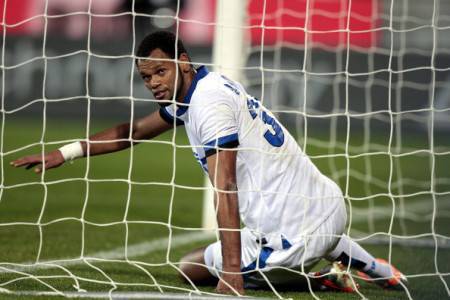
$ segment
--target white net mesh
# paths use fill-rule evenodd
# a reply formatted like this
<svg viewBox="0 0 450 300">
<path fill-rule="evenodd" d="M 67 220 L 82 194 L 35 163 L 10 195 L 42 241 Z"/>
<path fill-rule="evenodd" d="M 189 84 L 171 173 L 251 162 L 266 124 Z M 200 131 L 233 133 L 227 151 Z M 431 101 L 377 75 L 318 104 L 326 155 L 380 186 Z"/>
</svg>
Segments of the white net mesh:
<svg viewBox="0 0 450 300">
<path fill-rule="evenodd" d="M 124 292 L 123 297 L 184 297 L 186 293 L 212 295 L 215 289 L 182 282 L 177 275 L 180 258 L 187 252 L 215 240 L 200 227 L 203 183 L 200 168 L 195 165 L 184 130 L 180 128 L 125 152 L 82 160 L 38 175 L 9 167 L 9 162 L 23 155 L 46 152 L 69 142 L 83 140 L 99 130 L 146 115 L 157 107 L 135 72 L 134 55 L 137 45 L 144 35 L 155 28 L 169 28 L 183 39 L 195 64 L 213 67 L 211 46 L 214 27 L 215 0 L 165 1 L 45 1 L 4 1 L 2 7 L 0 177 L 0 293 L 105 297 Z M 408 276 L 410 283 L 407 290 L 392 295 L 414 299 L 448 297 L 450 214 L 450 144 L 448 138 L 450 127 L 450 5 L 445 1 L 402 1 L 253 0 L 248 3 L 247 50 L 248 59 L 242 71 L 243 82 L 250 93 L 260 98 L 288 129 L 322 172 L 337 182 L 345 195 L 349 216 L 347 233 L 375 255 L 393 262 Z M 248 294 L 252 296 L 294 298 L 306 295 L 269 289 Z M 358 295 L 370 298 L 379 295 L 376 289 L 363 283 Z M 330 297 L 316 291 L 314 297 Z"/>
</svg>

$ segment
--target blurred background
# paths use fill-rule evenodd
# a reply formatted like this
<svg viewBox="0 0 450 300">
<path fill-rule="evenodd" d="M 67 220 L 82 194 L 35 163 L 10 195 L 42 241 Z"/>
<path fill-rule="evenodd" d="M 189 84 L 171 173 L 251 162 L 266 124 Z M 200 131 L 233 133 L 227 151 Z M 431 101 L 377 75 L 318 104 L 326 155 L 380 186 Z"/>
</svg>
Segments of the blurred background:
<svg viewBox="0 0 450 300">
<path fill-rule="evenodd" d="M 263 100 L 290 128 L 302 130 L 305 116 L 335 113 L 338 120 L 345 110 L 356 113 L 371 113 L 371 127 L 386 126 L 391 116 L 388 112 L 404 112 L 400 116 L 404 126 L 427 130 L 430 124 L 430 109 L 434 108 L 434 130 L 450 131 L 450 2 L 444 1 L 398 0 L 354 0 L 349 8 L 349 1 L 311 0 L 307 11 L 307 0 L 271 1 L 251 0 L 248 7 L 248 43 L 246 83 L 251 93 Z M 76 1 L 54 0 L 35 0 L 9 1 L 1 0 L 1 6 L 5 16 L 2 39 L 4 72 L 3 103 L 6 112 L 16 111 L 14 117 L 42 115 L 43 99 L 47 99 L 46 115 L 80 118 L 86 116 L 89 96 L 91 117 L 129 118 L 132 104 L 137 115 L 145 114 L 152 110 L 152 95 L 145 90 L 134 69 L 132 56 L 141 39 L 148 33 L 160 29 L 178 30 L 189 51 L 193 61 L 198 64 L 211 64 L 215 11 L 215 0 L 80 0 Z M 311 125 L 329 126 L 330 118 L 310 118 Z M 361 126 L 362 117 L 351 117 L 355 125 Z M 305 25 L 309 32 L 305 37 Z M 347 26 L 352 32 L 344 31 Z M 267 26 L 263 32 L 261 25 Z"/>
</svg>

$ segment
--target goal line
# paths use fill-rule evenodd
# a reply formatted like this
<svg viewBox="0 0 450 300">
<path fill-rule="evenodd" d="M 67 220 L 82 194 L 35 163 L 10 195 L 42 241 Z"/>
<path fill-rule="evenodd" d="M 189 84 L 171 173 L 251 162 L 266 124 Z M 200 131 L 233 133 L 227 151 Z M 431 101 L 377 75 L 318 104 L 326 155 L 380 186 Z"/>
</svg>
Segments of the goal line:
<svg viewBox="0 0 450 300">
<path fill-rule="evenodd" d="M 243 298 L 241 297 L 226 296 L 202 295 L 192 293 L 186 294 L 169 293 L 145 292 L 111 292 L 113 293 L 105 292 L 63 292 L 59 293 L 53 292 L 25 291 L 24 291 L 13 294 L 20 296 L 42 296 L 46 297 L 59 296 L 63 296 L 69 298 L 78 298 L 101 299 L 170 299 L 190 299 L 194 300 L 198 299 L 205 300 L 227 299 L 234 300 Z M 262 300 L 270 298 L 263 298 L 245 297 L 245 299 L 255 299 Z"/>
</svg>

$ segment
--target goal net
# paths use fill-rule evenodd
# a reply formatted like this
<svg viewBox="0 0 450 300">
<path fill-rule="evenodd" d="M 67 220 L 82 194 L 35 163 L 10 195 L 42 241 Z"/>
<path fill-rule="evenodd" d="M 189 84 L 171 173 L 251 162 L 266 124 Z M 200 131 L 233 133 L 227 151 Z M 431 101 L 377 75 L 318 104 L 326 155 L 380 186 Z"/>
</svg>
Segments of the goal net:
<svg viewBox="0 0 450 300">
<path fill-rule="evenodd" d="M 85 140 L 94 133 L 123 122 L 130 122 L 157 109 L 156 101 L 145 88 L 135 69 L 134 56 L 138 44 L 147 33 L 159 29 L 172 30 L 186 45 L 194 65 L 205 65 L 243 83 L 249 93 L 260 99 L 286 127 L 320 171 L 338 183 L 345 197 L 348 214 L 346 233 L 376 256 L 391 261 L 405 273 L 410 283 L 404 291 L 394 292 L 393 297 L 415 299 L 448 297 L 450 269 L 450 88 L 450 7 L 449 1 L 391 0 L 247 0 L 227 0 L 127 1 L 1 0 L 1 21 L 0 234 L 0 298 L 7 294 L 37 296 L 63 295 L 69 297 L 106 298 L 197 298 L 217 296 L 213 287 L 198 286 L 179 278 L 180 258 L 188 252 L 217 240 L 210 186 L 205 185 L 202 171 L 193 157 L 185 131 L 181 127 L 122 152 L 78 160 L 39 174 L 11 167 L 9 163 L 20 156 L 50 151 L 70 142 Z M 267 290 L 246 292 L 251 297 L 299 298 L 310 294 L 315 298 L 328 298 L 327 294 L 306 288 L 303 293 L 279 290 L 270 284 Z M 379 295 L 379 290 L 355 278 L 360 284 L 359 297 L 373 298 Z"/>
</svg>

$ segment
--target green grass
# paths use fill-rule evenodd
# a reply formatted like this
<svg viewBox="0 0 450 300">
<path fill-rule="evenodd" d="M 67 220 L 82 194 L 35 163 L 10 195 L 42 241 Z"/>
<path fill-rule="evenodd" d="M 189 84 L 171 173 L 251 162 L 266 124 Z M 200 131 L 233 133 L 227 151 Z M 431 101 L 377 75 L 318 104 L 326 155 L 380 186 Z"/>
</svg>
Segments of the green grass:
<svg viewBox="0 0 450 300">
<path fill-rule="evenodd" d="M 193 157 L 183 128 L 179 128 L 175 137 L 177 148 L 172 143 L 173 131 L 153 141 L 134 147 L 133 151 L 127 151 L 77 161 L 47 172 L 43 176 L 9 166 L 9 162 L 23 155 L 43 151 L 39 144 L 18 151 L 21 147 L 40 142 L 43 124 L 39 121 L 11 120 L 7 118 L 3 137 L 3 162 L 1 176 L 3 187 L 0 202 L 0 287 L 13 291 L 50 291 L 42 282 L 62 291 L 74 291 L 75 276 L 78 280 L 80 287 L 88 291 L 109 291 L 112 287 L 111 280 L 117 284 L 117 291 L 158 291 L 155 284 L 166 292 L 178 292 L 172 287 L 193 290 L 192 286 L 182 283 L 174 266 L 186 252 L 210 241 L 200 241 L 169 249 L 164 243 L 159 250 L 135 257 L 129 257 L 134 263 L 114 261 L 104 262 L 91 260 L 87 263 L 65 265 L 63 270 L 54 266 L 47 269 L 21 270 L 23 273 L 1 272 L 1 268 L 11 266 L 6 263 L 28 263 L 36 261 L 39 252 L 39 261 L 80 258 L 101 251 L 108 251 L 121 247 L 168 237 L 171 229 L 174 235 L 186 233 L 179 228 L 201 228 L 203 173 Z M 421 134 L 413 134 L 402 140 L 401 153 L 410 153 L 403 156 L 389 156 L 386 135 L 374 133 L 366 150 L 370 155 L 356 157 L 362 151 L 352 147 L 346 157 L 344 148 L 329 141 L 328 132 L 318 131 L 308 133 L 306 150 L 320 170 L 335 179 L 347 194 L 354 220 L 349 226 L 351 235 L 377 232 L 379 237 L 387 233 L 404 236 L 435 233 L 450 237 L 450 170 L 450 140 L 439 137 L 435 156 L 423 151 L 411 152 L 430 148 Z M 410 279 L 409 291 L 414 299 L 439 299 L 448 297 L 441 279 L 436 275 L 435 258 L 443 279 L 450 285 L 450 254 L 447 248 L 400 246 L 381 244 L 364 246 L 375 255 L 386 258 L 391 255 L 392 260 Z M 59 141 L 85 137 L 86 124 L 61 120 L 48 120 L 44 138 L 46 151 L 60 146 Z M 407 299 L 406 292 L 388 292 L 361 282 L 361 291 L 368 299 Z M 299 299 L 313 299 L 309 291 L 282 291 L 281 297 Z M 358 295 L 317 292 L 317 296 L 323 299 L 357 299 Z M 364 146 L 362 135 L 355 130 L 350 137 L 350 147 Z M 392 224 L 389 215 L 377 218 L 376 209 L 383 208 L 391 213 L 396 205 Z M 248 296 L 275 297 L 272 291 L 249 291 Z M 112 125 L 106 122 L 93 122 L 90 133 Z M 0 294 L 1 299 L 17 299 L 14 295 Z M 202 291 L 213 292 L 214 287 L 198 287 Z M 434 164 L 434 187 L 430 184 Z M 436 217 L 432 219 L 433 205 L 436 205 Z M 339 137 L 339 142 L 345 143 L 345 137 Z M 336 153 L 335 158 L 323 156 Z M 404 217 L 400 209 L 406 207 Z M 396 153 L 394 142 L 391 153 Z M 300 139 L 300 146 L 306 140 Z"/>
</svg>

